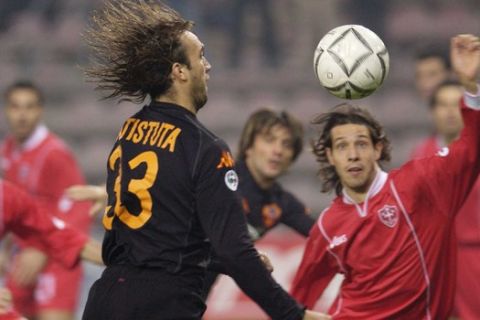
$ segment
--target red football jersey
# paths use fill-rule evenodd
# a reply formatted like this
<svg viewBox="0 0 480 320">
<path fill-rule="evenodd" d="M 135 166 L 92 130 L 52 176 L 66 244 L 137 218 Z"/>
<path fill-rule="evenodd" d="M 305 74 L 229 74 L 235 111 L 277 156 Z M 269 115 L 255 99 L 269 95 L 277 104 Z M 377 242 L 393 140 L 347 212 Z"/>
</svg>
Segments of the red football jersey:
<svg viewBox="0 0 480 320">
<path fill-rule="evenodd" d="M 330 206 L 320 216 L 316 227 L 312 228 L 300 267 L 293 284 L 292 292 L 295 298 L 308 307 L 313 307 L 335 273 L 340 272 L 345 276 L 337 302 L 330 310 L 335 319 L 446 319 L 451 312 L 455 290 L 456 244 L 453 219 L 472 188 L 480 170 L 480 112 L 463 107 L 465 126 L 460 139 L 447 148 L 440 150 L 436 155 L 410 162 L 389 174 L 379 171 L 363 203 L 357 205 L 344 193 L 344 197 L 337 197 Z M 480 105 L 471 95 L 468 104 L 475 107 Z"/>
<path fill-rule="evenodd" d="M 454 313 L 458 317 L 464 320 L 473 320 L 480 319 L 480 305 L 479 301 L 480 293 L 480 191 L 480 178 L 478 178 L 475 185 L 458 213 L 455 222 L 456 228 L 456 236 L 458 241 L 457 270 L 457 281 Z M 426 157 L 435 154 L 441 147 L 438 139 L 431 137 L 418 146 L 412 156 L 412 159 Z"/>
<path fill-rule="evenodd" d="M 87 202 L 74 202 L 68 199 L 64 194 L 65 189 L 76 184 L 84 184 L 85 180 L 72 154 L 66 145 L 56 136 L 48 131 L 45 126 L 40 125 L 24 144 L 18 145 L 12 137 L 7 137 L 1 149 L 3 178 L 22 188 L 35 197 L 36 201 L 40 202 L 51 214 L 67 222 L 82 232 L 88 233 L 91 221 L 88 212 L 91 205 Z"/>
<path fill-rule="evenodd" d="M 455 222 L 456 226 L 456 235 L 460 245 L 477 246 L 480 250 L 480 178 L 478 178 L 473 189 L 470 193 L 462 207 L 459 211 Z M 432 156 L 442 148 L 438 139 L 434 137 L 430 137 L 418 145 L 412 155 L 412 159 L 417 159 Z M 478 261 L 480 264 L 480 255 Z"/>
<path fill-rule="evenodd" d="M 74 266 L 79 259 L 80 253 L 88 239 L 86 235 L 71 228 L 65 222 L 58 218 L 51 216 L 28 195 L 24 191 L 5 181 L 0 180 L 0 239 L 6 232 L 12 232 L 18 237 L 31 243 L 33 238 L 37 248 L 45 252 L 56 261 L 68 268 Z"/>
</svg>

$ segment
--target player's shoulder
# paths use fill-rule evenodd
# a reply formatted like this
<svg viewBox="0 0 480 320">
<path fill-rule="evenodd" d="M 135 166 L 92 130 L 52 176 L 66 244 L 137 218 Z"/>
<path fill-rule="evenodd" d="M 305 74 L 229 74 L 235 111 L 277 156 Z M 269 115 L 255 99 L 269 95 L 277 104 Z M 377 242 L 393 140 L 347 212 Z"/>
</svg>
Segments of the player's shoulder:
<svg viewBox="0 0 480 320">
<path fill-rule="evenodd" d="M 67 154 L 71 154 L 72 152 L 68 145 L 67 144 L 61 137 L 54 133 L 50 131 L 49 132 L 45 139 L 43 144 L 41 146 L 42 149 L 47 150 L 50 152 Z"/>
<path fill-rule="evenodd" d="M 330 203 L 319 215 L 319 220 L 324 222 L 329 221 L 334 225 L 340 225 L 340 221 L 346 220 L 350 220 L 350 215 L 352 214 L 352 210 L 355 210 L 355 206 L 350 205 L 345 202 L 342 196 L 336 196 Z"/>
<path fill-rule="evenodd" d="M 287 190 L 280 184 L 276 184 L 275 188 L 276 188 L 277 192 L 282 200 L 282 205 L 286 207 L 287 208 L 294 208 L 305 207 L 302 201 L 299 200 L 291 191 Z"/>
<path fill-rule="evenodd" d="M 436 138 L 432 136 L 427 138 L 426 138 L 418 143 L 414 149 L 413 153 L 411 155 L 411 159 L 416 159 L 425 157 L 433 155 L 438 149 L 438 143 Z"/>
</svg>

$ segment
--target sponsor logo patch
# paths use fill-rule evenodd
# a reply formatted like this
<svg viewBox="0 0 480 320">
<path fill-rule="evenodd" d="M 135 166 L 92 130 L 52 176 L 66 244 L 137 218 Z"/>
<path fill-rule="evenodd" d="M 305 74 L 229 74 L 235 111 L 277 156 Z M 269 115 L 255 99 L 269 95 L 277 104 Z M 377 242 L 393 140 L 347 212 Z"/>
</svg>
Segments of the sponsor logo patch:
<svg viewBox="0 0 480 320">
<path fill-rule="evenodd" d="M 443 147 L 443 148 L 439 150 L 436 154 L 436 155 L 440 157 L 444 157 L 448 156 L 449 152 L 449 148 L 447 147 Z"/>
<path fill-rule="evenodd" d="M 339 236 L 334 236 L 331 243 L 330 244 L 330 249 L 332 249 L 348 241 L 347 235 L 343 234 Z"/>
<path fill-rule="evenodd" d="M 233 170 L 230 170 L 226 172 L 225 177 L 225 183 L 228 188 L 233 191 L 235 191 L 237 190 L 239 181 L 237 173 Z"/>
<path fill-rule="evenodd" d="M 378 211 L 378 215 L 381 222 L 387 226 L 387 227 L 392 228 L 397 224 L 399 216 L 397 207 L 395 206 L 389 205 L 385 205 L 383 208 Z"/>
</svg>

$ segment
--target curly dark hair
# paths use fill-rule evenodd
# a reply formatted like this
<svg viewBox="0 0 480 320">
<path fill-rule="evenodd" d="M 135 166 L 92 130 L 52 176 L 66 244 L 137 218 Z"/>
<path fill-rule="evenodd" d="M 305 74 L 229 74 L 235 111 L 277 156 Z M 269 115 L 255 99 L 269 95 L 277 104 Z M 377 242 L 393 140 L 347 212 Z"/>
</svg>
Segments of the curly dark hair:
<svg viewBox="0 0 480 320">
<path fill-rule="evenodd" d="M 172 65 L 176 62 L 190 66 L 185 50 L 181 44 L 180 37 L 185 31 L 189 31 L 193 26 L 193 22 L 183 19 L 176 11 L 159 2 L 136 0 L 108 0 L 101 12 L 94 12 L 91 22 L 84 35 L 85 40 L 92 52 L 91 65 L 85 68 L 86 77 L 97 84 L 96 89 L 108 92 L 104 99 L 122 97 L 122 100 L 141 102 L 148 96 L 152 99 L 167 92 L 172 84 L 171 75 Z"/>
<path fill-rule="evenodd" d="M 295 161 L 301 152 L 303 147 L 303 127 L 300 121 L 287 112 L 286 111 L 276 112 L 267 108 L 256 111 L 252 114 L 247 121 L 244 126 L 239 144 L 238 160 L 244 161 L 246 158 L 246 152 L 253 144 L 256 136 L 261 133 L 268 132 L 273 127 L 277 125 L 283 126 L 291 132 L 293 144 L 293 152 L 292 161 Z"/>
<path fill-rule="evenodd" d="M 318 173 L 322 182 L 322 192 L 328 192 L 335 190 L 337 195 L 341 195 L 342 186 L 338 175 L 334 167 L 328 162 L 327 153 L 327 148 L 332 148 L 331 130 L 337 126 L 347 124 L 359 124 L 368 127 L 373 144 L 382 143 L 383 147 L 379 161 L 382 162 L 388 162 L 391 158 L 391 145 L 382 126 L 368 111 L 357 106 L 354 106 L 347 103 L 343 103 L 336 106 L 330 111 L 320 115 L 313 120 L 312 124 L 319 126 L 319 136 L 317 140 L 312 141 L 313 152 L 316 157 L 317 162 L 321 165 Z"/>
</svg>

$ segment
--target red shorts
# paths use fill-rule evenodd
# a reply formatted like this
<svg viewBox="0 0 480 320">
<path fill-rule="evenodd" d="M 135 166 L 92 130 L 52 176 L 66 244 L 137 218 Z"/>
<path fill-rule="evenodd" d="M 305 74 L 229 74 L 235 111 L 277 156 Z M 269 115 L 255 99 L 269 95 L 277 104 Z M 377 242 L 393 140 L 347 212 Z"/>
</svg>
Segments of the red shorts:
<svg viewBox="0 0 480 320">
<path fill-rule="evenodd" d="M 51 261 L 47 265 L 38 278 L 35 286 L 29 287 L 21 287 L 15 284 L 9 275 L 7 277 L 6 286 L 11 291 L 15 309 L 25 315 L 35 315 L 39 312 L 45 310 L 57 310 L 68 311 L 74 313 L 76 309 L 80 292 L 80 288 L 83 275 L 83 270 L 80 264 L 72 269 L 67 269 L 55 262 Z"/>
</svg>

